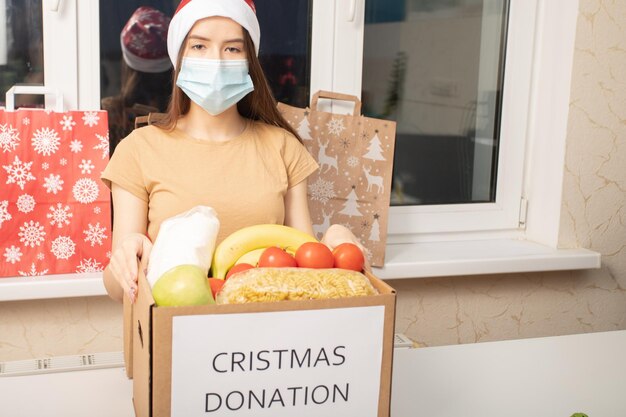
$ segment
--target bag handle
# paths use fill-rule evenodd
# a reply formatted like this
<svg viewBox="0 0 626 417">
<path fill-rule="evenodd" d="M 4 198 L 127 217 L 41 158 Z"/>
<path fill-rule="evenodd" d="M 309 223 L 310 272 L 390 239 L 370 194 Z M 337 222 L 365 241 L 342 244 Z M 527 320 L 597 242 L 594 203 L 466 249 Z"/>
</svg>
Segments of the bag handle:
<svg viewBox="0 0 626 417">
<path fill-rule="evenodd" d="M 352 95 L 334 92 L 320 90 L 312 96 L 311 103 L 311 109 L 317 110 L 318 102 L 319 98 L 331 99 L 335 100 L 348 101 L 354 102 L 354 108 L 353 115 L 360 116 L 361 112 L 361 101 L 356 96 Z"/>
<path fill-rule="evenodd" d="M 151 112 L 147 114 L 149 115 L 141 116 L 137 116 L 135 119 L 134 127 L 136 128 L 141 127 L 145 125 L 151 125 L 163 119 L 166 115 L 165 113 L 159 113 Z"/>
<path fill-rule="evenodd" d="M 15 103 L 14 96 L 17 94 L 24 94 L 49 95 L 54 95 L 56 102 L 54 108 L 54 112 L 64 112 L 63 107 L 63 96 L 61 92 L 55 89 L 43 86 L 36 86 L 25 85 L 21 86 L 12 86 L 6 93 L 6 111 L 14 111 L 15 107 Z"/>
</svg>

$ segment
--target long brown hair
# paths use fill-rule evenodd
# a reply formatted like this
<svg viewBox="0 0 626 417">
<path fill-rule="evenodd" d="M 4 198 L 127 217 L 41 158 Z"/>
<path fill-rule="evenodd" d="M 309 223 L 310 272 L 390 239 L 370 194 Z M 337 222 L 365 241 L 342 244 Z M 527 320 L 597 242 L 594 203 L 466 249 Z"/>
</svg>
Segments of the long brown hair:
<svg viewBox="0 0 626 417">
<path fill-rule="evenodd" d="M 237 103 L 237 109 L 242 116 L 252 120 L 258 120 L 268 124 L 280 127 L 286 130 L 302 142 L 301 138 L 292 126 L 286 121 L 277 108 L 275 99 L 271 91 L 255 51 L 255 46 L 247 30 L 243 27 L 244 43 L 246 51 L 250 76 L 254 85 L 254 90 Z M 175 84 L 180 70 L 185 48 L 180 47 L 176 68 L 173 74 L 172 93 L 169 105 L 165 116 L 154 124 L 159 127 L 166 130 L 173 130 L 178 119 L 189 112 L 190 106 L 190 98 Z M 187 36 L 182 44 L 186 46 Z"/>
</svg>

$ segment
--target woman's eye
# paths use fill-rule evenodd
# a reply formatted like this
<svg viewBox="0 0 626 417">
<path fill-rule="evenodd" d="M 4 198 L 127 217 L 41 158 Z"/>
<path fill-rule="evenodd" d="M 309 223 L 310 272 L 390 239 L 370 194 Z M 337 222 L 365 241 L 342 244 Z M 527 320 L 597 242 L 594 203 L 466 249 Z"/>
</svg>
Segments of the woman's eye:
<svg viewBox="0 0 626 417">
<path fill-rule="evenodd" d="M 204 45 L 200 44 L 195 44 L 191 46 L 191 49 L 194 50 L 202 50 L 204 47 Z"/>
<path fill-rule="evenodd" d="M 226 50 L 227 52 L 232 53 L 240 53 L 241 51 L 241 49 L 236 47 L 227 47 Z"/>
</svg>

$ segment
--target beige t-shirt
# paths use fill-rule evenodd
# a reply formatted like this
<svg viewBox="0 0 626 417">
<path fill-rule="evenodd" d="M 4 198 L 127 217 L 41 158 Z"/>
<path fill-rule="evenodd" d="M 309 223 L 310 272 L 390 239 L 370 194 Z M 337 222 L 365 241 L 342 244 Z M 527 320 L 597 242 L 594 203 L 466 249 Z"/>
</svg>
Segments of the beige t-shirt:
<svg viewBox="0 0 626 417">
<path fill-rule="evenodd" d="M 236 230 L 253 224 L 284 224 L 284 197 L 288 189 L 305 179 L 318 168 L 318 164 L 299 141 L 284 129 L 259 122 L 249 121 L 240 135 L 226 142 L 217 142 L 195 139 L 177 128 L 172 133 L 153 126 L 143 127 L 135 130 L 118 145 L 101 178 L 110 187 L 113 182 L 148 203 L 148 235 L 152 242 L 156 238 L 160 225 L 165 219 L 188 210 L 197 205 L 208 205 L 216 210 L 220 223 L 218 242 Z"/>
</svg>

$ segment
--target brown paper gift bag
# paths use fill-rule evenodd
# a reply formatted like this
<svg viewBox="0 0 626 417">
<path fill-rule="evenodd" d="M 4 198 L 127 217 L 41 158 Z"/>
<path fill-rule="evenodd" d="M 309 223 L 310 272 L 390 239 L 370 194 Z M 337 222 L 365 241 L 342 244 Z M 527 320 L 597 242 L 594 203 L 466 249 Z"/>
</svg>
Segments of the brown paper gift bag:
<svg viewBox="0 0 626 417">
<path fill-rule="evenodd" d="M 321 167 L 308 178 L 309 207 L 316 237 L 320 239 L 330 224 L 342 224 L 349 228 L 365 246 L 370 263 L 374 266 L 383 266 L 384 260 L 391 187 L 396 126 L 396 122 L 365 117 L 360 114 L 361 101 L 355 96 L 319 90 L 312 98 L 310 108 L 304 109 L 278 103 L 278 108 L 288 122 L 299 134 L 304 144 Z M 354 111 L 352 115 L 335 114 L 318 110 L 318 101 L 321 98 L 354 102 Z"/>
</svg>

